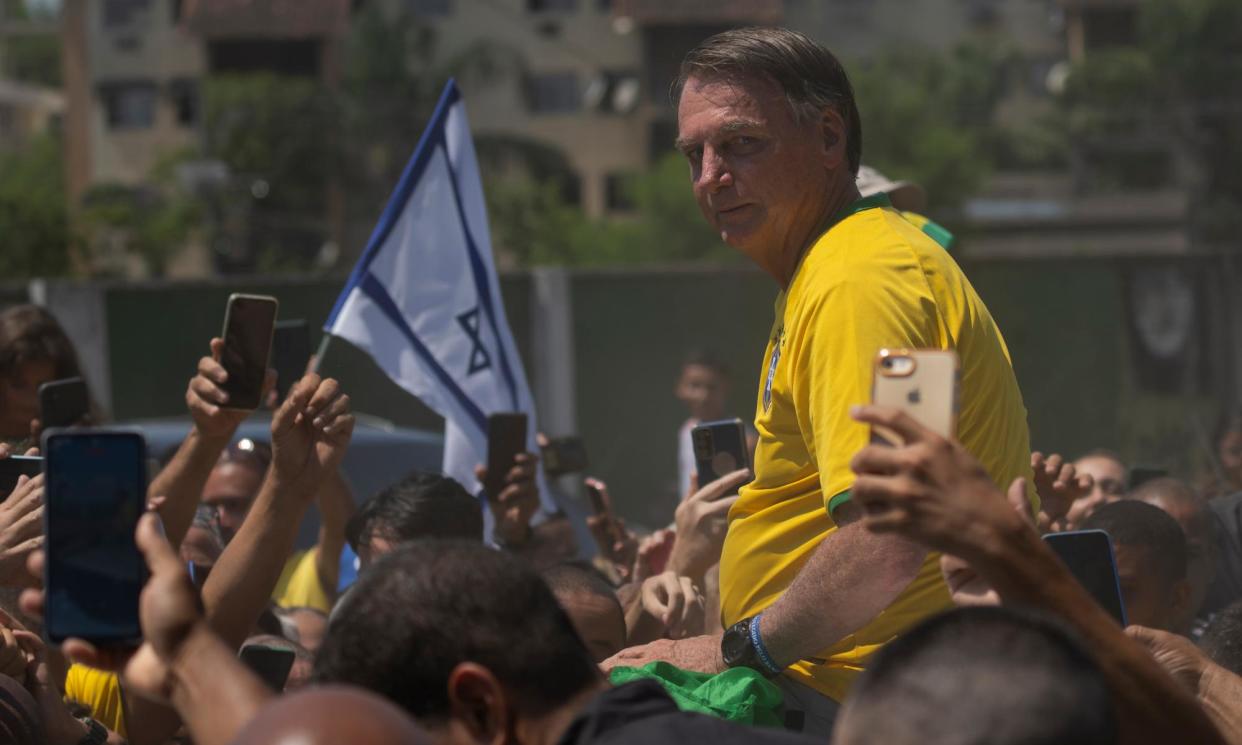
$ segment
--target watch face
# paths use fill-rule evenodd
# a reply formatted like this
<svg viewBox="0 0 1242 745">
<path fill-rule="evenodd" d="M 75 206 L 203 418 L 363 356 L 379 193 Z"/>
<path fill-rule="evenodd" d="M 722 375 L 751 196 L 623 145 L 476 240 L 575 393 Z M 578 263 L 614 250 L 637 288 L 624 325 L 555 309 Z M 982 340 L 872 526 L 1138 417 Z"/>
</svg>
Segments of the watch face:
<svg viewBox="0 0 1242 745">
<path fill-rule="evenodd" d="M 726 665 L 733 666 L 745 659 L 750 649 L 750 641 L 747 624 L 741 623 L 733 626 L 723 635 L 721 650 Z"/>
</svg>

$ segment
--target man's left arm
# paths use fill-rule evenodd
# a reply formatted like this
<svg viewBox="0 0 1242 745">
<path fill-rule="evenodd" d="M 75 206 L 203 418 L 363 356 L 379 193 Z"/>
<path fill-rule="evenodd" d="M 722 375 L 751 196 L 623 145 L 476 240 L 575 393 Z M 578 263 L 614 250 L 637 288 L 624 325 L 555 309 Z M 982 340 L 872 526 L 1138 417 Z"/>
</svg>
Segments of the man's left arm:
<svg viewBox="0 0 1242 745">
<path fill-rule="evenodd" d="M 318 545 L 316 549 L 316 574 L 324 592 L 330 600 L 335 601 L 339 581 L 340 561 L 346 538 L 345 528 L 355 509 L 353 494 L 342 471 L 338 468 L 326 478 L 317 495 L 321 522 Z"/>
</svg>

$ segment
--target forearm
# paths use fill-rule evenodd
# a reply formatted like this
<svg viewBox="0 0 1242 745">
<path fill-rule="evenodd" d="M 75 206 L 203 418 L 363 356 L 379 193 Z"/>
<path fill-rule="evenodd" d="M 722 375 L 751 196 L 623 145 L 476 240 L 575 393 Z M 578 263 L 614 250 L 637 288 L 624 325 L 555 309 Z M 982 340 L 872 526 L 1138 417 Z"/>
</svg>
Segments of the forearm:
<svg viewBox="0 0 1242 745">
<path fill-rule="evenodd" d="M 1242 678 L 1212 663 L 1202 677 L 1198 699 L 1203 708 L 1230 745 L 1242 745 Z"/>
<path fill-rule="evenodd" d="M 274 694 L 237 659 L 231 647 L 201 624 L 191 634 L 182 645 L 171 667 L 172 679 L 171 701 L 187 726 L 196 745 L 228 745 Z"/>
<path fill-rule="evenodd" d="M 823 541 L 782 596 L 762 613 L 761 632 L 764 645 L 778 665 L 785 666 L 814 655 L 862 627 L 890 605 L 916 576 L 928 552 L 922 546 L 895 536 L 871 534 L 858 522 L 837 529 Z"/>
<path fill-rule="evenodd" d="M 269 473 L 248 516 L 213 568 L 203 589 L 203 602 L 208 623 L 224 642 L 235 649 L 243 642 L 259 616 L 270 602 L 270 597 L 293 547 L 299 525 L 308 503 L 297 491 L 297 487 L 284 487 Z"/>
<path fill-rule="evenodd" d="M 339 577 L 340 558 L 345 542 L 345 527 L 355 510 L 353 494 L 343 473 L 339 469 L 326 480 L 319 493 L 318 500 L 321 522 L 316 560 L 317 575 L 325 593 L 331 598 L 335 598 Z"/>
<path fill-rule="evenodd" d="M 1004 603 L 1048 609 L 1069 623 L 1084 639 L 1109 683 L 1117 708 L 1122 743 L 1159 743 L 1176 742 L 1221 743 L 1220 735 L 1193 697 L 1167 675 L 1141 646 L 1126 638 L 1116 623 L 1073 578 L 1033 530 L 1024 529 L 993 541 L 993 545 L 968 558 L 979 574 L 997 590 Z"/>
<path fill-rule="evenodd" d="M 206 482 L 220 455 L 231 439 L 233 434 L 205 436 L 193 426 L 171 461 L 153 480 L 148 490 L 148 498 L 162 496 L 166 499 L 158 510 L 168 538 L 174 549 L 179 546 L 192 522 Z"/>
</svg>

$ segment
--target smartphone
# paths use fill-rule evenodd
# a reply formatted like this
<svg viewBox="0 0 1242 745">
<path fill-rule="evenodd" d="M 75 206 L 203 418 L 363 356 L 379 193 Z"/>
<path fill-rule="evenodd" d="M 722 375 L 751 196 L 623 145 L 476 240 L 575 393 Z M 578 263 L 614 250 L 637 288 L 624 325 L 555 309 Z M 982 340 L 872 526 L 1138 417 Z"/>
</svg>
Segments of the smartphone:
<svg viewBox="0 0 1242 745">
<path fill-rule="evenodd" d="M 8 498 L 17 486 L 20 476 L 24 475 L 31 478 L 42 472 L 43 458 L 38 456 L 18 456 L 14 455 L 0 460 L 0 503 Z"/>
<path fill-rule="evenodd" d="M 745 427 L 740 417 L 698 424 L 691 431 L 691 438 L 700 488 L 738 469 L 751 467 Z"/>
<path fill-rule="evenodd" d="M 1044 536 L 1044 541 L 1062 561 L 1072 574 L 1098 604 L 1106 610 L 1123 628 L 1128 625 L 1116 565 L 1112 542 L 1108 534 L 1101 530 L 1084 530 L 1049 534 Z"/>
<path fill-rule="evenodd" d="M 584 484 L 592 507 L 593 514 L 600 516 L 606 515 L 609 511 L 608 506 L 599 487 L 589 482 Z"/>
<path fill-rule="evenodd" d="M 309 327 L 304 319 L 278 320 L 274 326 L 271 365 L 277 372 L 276 388 L 278 401 L 283 401 L 291 387 L 303 377 L 306 371 L 311 352 Z"/>
<path fill-rule="evenodd" d="M 250 644 L 242 648 L 239 654 L 240 660 L 267 685 L 276 692 L 280 692 L 284 690 L 289 674 L 295 661 L 295 653 L 291 650 L 272 647 L 260 644 Z"/>
<path fill-rule="evenodd" d="M 550 439 L 546 447 L 541 448 L 542 460 L 545 474 L 550 477 L 556 477 L 571 473 L 578 473 L 584 471 L 590 466 L 583 439 L 577 436 L 568 436 Z"/>
<path fill-rule="evenodd" d="M 269 359 L 278 307 L 278 302 L 274 297 L 240 294 L 235 293 L 229 297 L 222 336 L 224 344 L 221 362 L 228 376 L 223 388 L 229 396 L 226 408 L 252 410 L 258 408 Z"/>
<path fill-rule="evenodd" d="M 504 487 L 507 475 L 514 465 L 516 455 L 526 452 L 528 420 L 526 414 L 518 412 L 502 412 L 490 415 L 488 419 L 487 458 L 487 480 L 483 487 L 489 500 L 496 500 Z"/>
<path fill-rule="evenodd" d="M 48 430 L 43 437 L 45 477 L 45 632 L 48 639 L 58 643 L 69 637 L 79 637 L 103 646 L 137 646 L 142 637 L 139 621 L 139 596 L 146 579 L 146 566 L 135 542 L 135 531 L 146 502 L 146 449 L 142 435 L 124 430 Z"/>
<path fill-rule="evenodd" d="M 78 376 L 44 383 L 38 389 L 40 404 L 40 422 L 44 428 L 66 427 L 80 423 L 88 416 L 90 407 L 88 390 L 84 380 Z"/>
<path fill-rule="evenodd" d="M 880 349 L 874 363 L 872 399 L 875 404 L 901 409 L 924 426 L 946 438 L 953 438 L 956 431 L 958 412 L 959 363 L 957 354 L 951 350 Z M 885 427 L 873 427 L 872 440 L 897 445 L 903 444 L 900 436 Z"/>
</svg>

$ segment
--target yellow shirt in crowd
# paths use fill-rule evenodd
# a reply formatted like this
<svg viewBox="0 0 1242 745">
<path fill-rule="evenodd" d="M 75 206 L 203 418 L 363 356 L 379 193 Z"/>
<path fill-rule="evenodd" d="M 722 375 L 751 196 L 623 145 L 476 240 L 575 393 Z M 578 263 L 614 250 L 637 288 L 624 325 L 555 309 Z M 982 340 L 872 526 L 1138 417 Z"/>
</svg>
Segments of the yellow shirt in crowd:
<svg viewBox="0 0 1242 745">
<path fill-rule="evenodd" d="M 120 683 L 116 674 L 73 663 L 68 670 L 65 682 L 65 698 L 81 705 L 90 710 L 90 715 L 108 729 L 123 737 L 127 737 L 123 699 Z"/>
<path fill-rule="evenodd" d="M 282 608 L 308 607 L 316 608 L 327 614 L 331 611 L 332 602 L 324 590 L 317 572 L 318 547 L 305 551 L 295 552 L 286 563 L 272 595 L 273 601 Z"/>
<path fill-rule="evenodd" d="M 755 481 L 744 488 L 730 512 L 720 571 L 722 620 L 725 627 L 758 613 L 780 597 L 818 546 L 836 530 L 830 511 L 846 500 L 854 479 L 849 460 L 869 442 L 869 429 L 848 417 L 850 406 L 870 402 L 874 359 L 881 348 L 955 349 L 962 363 L 958 438 L 982 462 L 999 486 L 1031 473 L 1026 413 L 1004 340 L 983 303 L 949 254 L 892 208 L 886 195 L 860 200 L 806 252 L 788 288 L 777 297 L 775 324 L 764 356 L 755 424 L 759 437 L 755 458 Z M 869 655 L 918 621 L 951 606 L 935 555 L 930 555 L 912 584 L 882 613 L 858 631 L 811 658 L 794 664 L 785 674 L 840 702 Z"/>
</svg>

